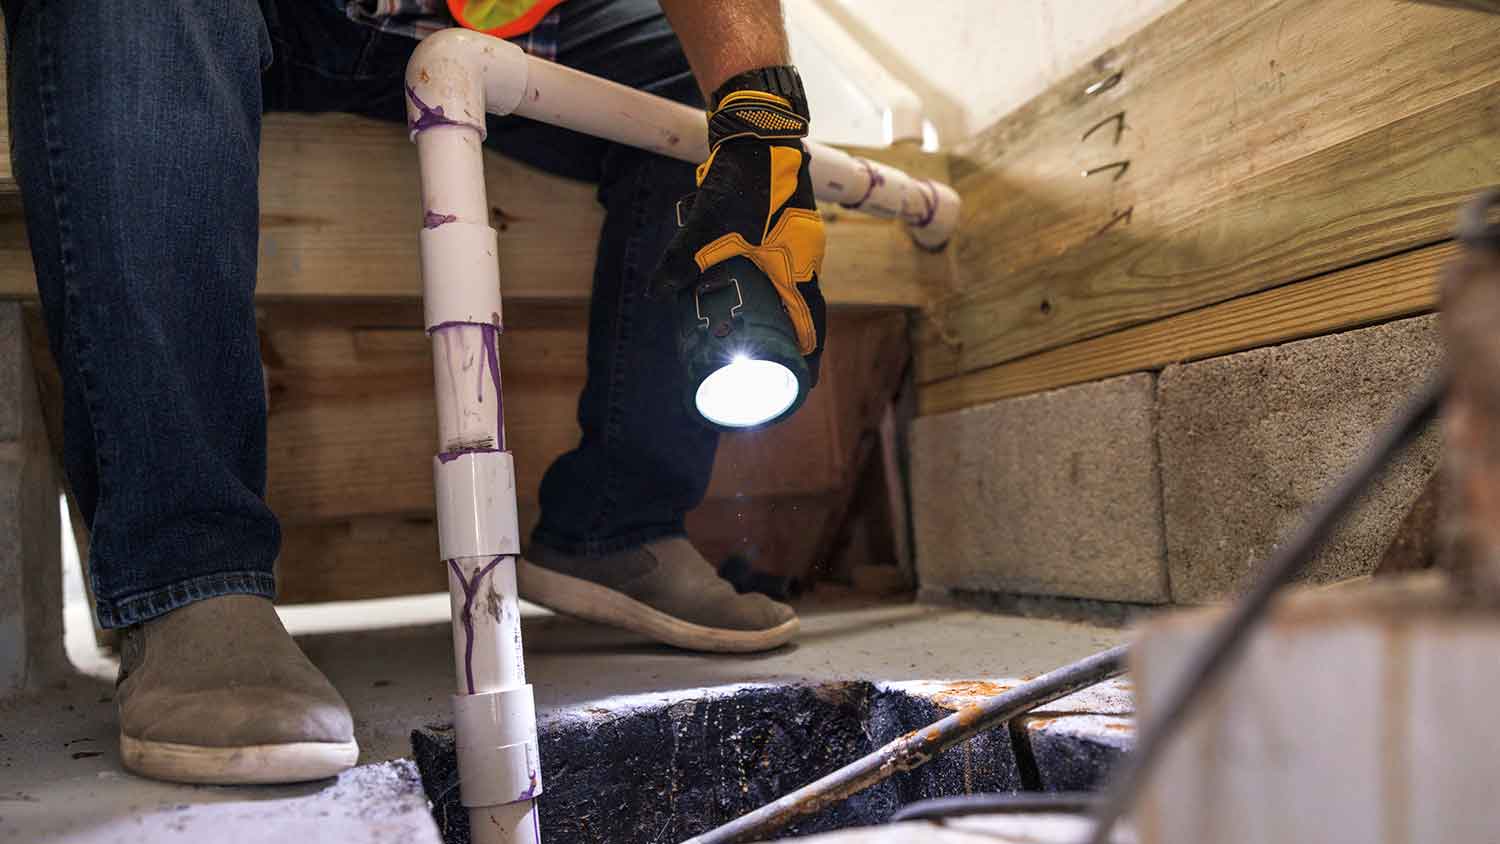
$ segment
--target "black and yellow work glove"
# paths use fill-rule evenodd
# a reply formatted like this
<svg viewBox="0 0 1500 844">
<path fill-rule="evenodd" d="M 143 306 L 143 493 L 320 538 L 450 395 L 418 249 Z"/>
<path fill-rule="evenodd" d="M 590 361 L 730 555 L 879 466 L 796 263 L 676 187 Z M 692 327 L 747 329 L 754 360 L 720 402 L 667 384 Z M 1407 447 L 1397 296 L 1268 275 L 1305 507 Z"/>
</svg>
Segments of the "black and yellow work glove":
<svg viewBox="0 0 1500 844">
<path fill-rule="evenodd" d="M 708 124 L 710 154 L 697 170 L 698 191 L 678 204 L 679 229 L 665 253 L 653 278 L 653 296 L 666 297 L 693 286 L 705 269 L 736 256 L 748 257 L 771 279 L 796 332 L 797 341 L 815 384 L 826 331 L 826 306 L 817 282 L 825 247 L 824 226 L 814 200 L 808 156 L 800 140 L 808 134 L 809 114 L 800 78 L 792 66 L 758 69 L 733 77 L 712 94 Z"/>
</svg>

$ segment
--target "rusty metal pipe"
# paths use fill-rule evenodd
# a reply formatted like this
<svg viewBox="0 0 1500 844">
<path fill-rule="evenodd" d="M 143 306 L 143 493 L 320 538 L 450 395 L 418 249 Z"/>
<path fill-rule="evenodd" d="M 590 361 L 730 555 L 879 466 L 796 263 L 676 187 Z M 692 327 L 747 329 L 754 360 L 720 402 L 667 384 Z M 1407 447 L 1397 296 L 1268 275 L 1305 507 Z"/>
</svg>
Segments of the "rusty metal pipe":
<svg viewBox="0 0 1500 844">
<path fill-rule="evenodd" d="M 1441 291 L 1443 338 L 1453 376 L 1453 386 L 1444 420 L 1446 489 L 1446 538 L 1452 543 L 1445 563 L 1458 587 L 1477 604 L 1491 608 L 1500 607 L 1500 190 L 1490 190 L 1464 208 L 1457 234 L 1465 249 L 1445 270 Z"/>
<path fill-rule="evenodd" d="M 949 748 L 1038 707 L 1123 673 L 1127 646 L 1120 645 L 1055 670 L 995 696 L 968 706 L 929 726 L 896 739 L 872 753 L 735 820 L 688 840 L 685 844 L 726 844 L 755 840 L 774 833 L 796 820 L 847 798 L 900 772 L 918 768 Z"/>
</svg>

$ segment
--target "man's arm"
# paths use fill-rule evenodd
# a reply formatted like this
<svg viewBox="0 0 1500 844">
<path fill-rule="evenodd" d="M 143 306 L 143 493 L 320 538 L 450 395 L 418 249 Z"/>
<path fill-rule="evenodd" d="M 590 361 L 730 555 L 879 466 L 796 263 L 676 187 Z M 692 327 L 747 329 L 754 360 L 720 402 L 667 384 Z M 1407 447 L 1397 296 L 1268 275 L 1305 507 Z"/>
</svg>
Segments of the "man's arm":
<svg viewBox="0 0 1500 844">
<path fill-rule="evenodd" d="M 815 385 L 826 332 L 826 307 L 817 282 L 825 245 L 823 222 L 815 204 L 808 154 L 801 140 L 807 136 L 810 117 L 802 83 L 790 59 L 780 0 L 659 0 L 679 39 L 709 108 L 707 126 L 709 157 L 697 169 L 698 188 L 683 219 L 683 204 L 678 203 L 679 228 L 653 275 L 652 296 L 674 295 L 697 284 L 702 273 L 722 261 L 743 255 L 759 267 L 779 295 Z"/>
<path fill-rule="evenodd" d="M 661 0 L 661 6 L 680 40 L 692 70 L 706 98 L 732 77 L 750 70 L 791 64 L 780 0 Z"/>
</svg>

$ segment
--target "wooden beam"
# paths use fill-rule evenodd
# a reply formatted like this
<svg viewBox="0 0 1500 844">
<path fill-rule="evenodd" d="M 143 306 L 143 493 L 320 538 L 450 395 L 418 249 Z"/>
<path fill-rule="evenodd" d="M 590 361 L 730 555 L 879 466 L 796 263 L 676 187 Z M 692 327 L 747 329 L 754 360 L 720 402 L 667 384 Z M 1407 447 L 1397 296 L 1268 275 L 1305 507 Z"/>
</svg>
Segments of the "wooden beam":
<svg viewBox="0 0 1500 844">
<path fill-rule="evenodd" d="M 1428 312 L 1436 307 L 1438 271 L 1459 251 L 1452 243 L 1443 243 L 1267 291 L 1261 292 L 1041 353 L 954 378 L 922 385 L 918 392 L 922 415 L 948 412 L 991 401 L 1224 354 Z"/>
<path fill-rule="evenodd" d="M 430 515 L 433 500 L 431 458 L 437 444 L 432 396 L 430 350 L 420 326 L 420 305 L 348 305 L 317 318 L 302 306 L 262 305 L 262 346 L 270 388 L 268 501 L 286 523 L 310 523 L 370 516 Z M 882 401 L 866 395 L 876 388 L 860 374 L 892 350 L 910 348 L 890 338 L 890 326 L 904 324 L 900 314 L 836 312 L 829 333 L 844 339 L 827 353 L 824 381 L 794 418 L 767 431 L 724 436 L 708 495 L 723 498 L 822 493 L 842 487 L 847 479 L 852 445 L 842 423 L 856 408 Z M 507 443 L 516 455 L 518 489 L 523 501 L 533 501 L 542 475 L 553 459 L 578 443 L 576 407 L 585 372 L 585 307 L 523 304 L 508 312 L 500 349 L 507 401 Z"/>
<path fill-rule="evenodd" d="M 1494 13 L 1500 13 L 1500 0 L 1406 0 L 1410 2 L 1416 2 L 1481 12 Z"/>
<path fill-rule="evenodd" d="M 436 446 L 429 344 L 421 328 L 420 304 L 350 303 L 334 310 L 272 303 L 260 307 L 261 346 L 270 389 L 268 499 L 283 524 L 284 546 L 279 564 L 281 601 L 295 603 L 377 597 L 443 589 L 442 570 L 436 567 L 431 457 Z M 704 506 L 690 517 L 689 532 L 716 561 L 733 550 L 752 555 L 769 571 L 800 577 L 812 565 L 844 509 L 841 502 L 856 478 L 858 449 L 873 411 L 886 406 L 909 356 L 903 313 L 845 310 L 833 313 L 823 380 L 794 419 L 767 431 L 724 436 Z M 508 440 L 517 461 L 521 533 L 527 537 L 537 518 L 536 486 L 551 460 L 577 443 L 576 405 L 584 374 L 585 305 L 526 302 L 509 311 L 500 351 L 506 384 Z M 28 307 L 27 321 L 49 428 L 61 443 L 61 388 L 36 308 Z"/>
<path fill-rule="evenodd" d="M 319 523 L 283 525 L 283 549 L 277 562 L 278 604 L 292 604 L 355 600 L 447 591 L 446 571 L 437 560 L 438 548 L 435 525 L 430 517 L 373 516 Z M 732 552 L 750 557 L 764 573 L 800 577 L 806 572 L 833 509 L 830 496 L 793 494 L 710 499 L 688 517 L 688 533 L 701 552 L 716 565 Z M 521 505 L 521 534 L 528 537 L 537 515 L 534 502 Z"/>
<path fill-rule="evenodd" d="M 260 268 L 257 295 L 261 301 L 343 300 L 420 301 L 416 242 L 422 209 L 415 149 L 400 126 L 348 115 L 271 114 L 264 121 L 262 148 Z M 592 185 L 551 176 L 493 153 L 486 153 L 486 178 L 494 225 L 501 233 L 501 275 L 506 301 L 585 301 L 590 293 L 596 244 L 603 215 Z M 928 288 L 947 289 L 948 258 L 916 248 L 898 223 L 827 207 L 828 255 L 822 275 L 825 294 L 832 305 L 918 307 L 928 303 Z M 35 284 L 20 204 L 8 168 L 0 172 L 0 297 L 33 299 Z M 948 179 L 946 156 L 905 149 L 859 151 L 929 177 Z M 0 142 L 9 139 L 0 121 Z M 0 153 L 8 166 L 8 145 Z"/>
<path fill-rule="evenodd" d="M 1454 207 L 1474 190 L 1500 181 L 1500 114 L 1493 105 L 1500 88 L 1500 18 L 1429 6 L 1346 0 L 1189 0 L 960 149 L 952 167 L 966 204 L 957 245 L 957 290 L 934 310 L 921 344 L 919 380 L 938 380 L 1440 240 L 1451 229 Z M 1099 166 L 1129 161 L 1128 167 L 1080 175 Z M 1114 85 L 1088 96 L 1089 85 L 1117 79 Z"/>
<path fill-rule="evenodd" d="M 447 572 L 438 559 L 438 541 L 434 522 L 429 518 L 391 518 L 374 517 L 328 523 L 283 525 L 282 550 L 276 564 L 278 604 L 290 604 L 378 598 L 447 591 Z"/>
</svg>

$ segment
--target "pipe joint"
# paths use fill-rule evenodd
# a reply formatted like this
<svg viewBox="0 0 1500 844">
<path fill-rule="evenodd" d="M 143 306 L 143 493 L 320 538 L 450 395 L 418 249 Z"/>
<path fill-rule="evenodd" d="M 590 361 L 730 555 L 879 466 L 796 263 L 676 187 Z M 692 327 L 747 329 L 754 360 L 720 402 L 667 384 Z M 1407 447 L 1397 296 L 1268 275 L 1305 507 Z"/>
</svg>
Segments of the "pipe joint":
<svg viewBox="0 0 1500 844">
<path fill-rule="evenodd" d="M 902 218 L 906 223 L 908 233 L 917 244 L 929 251 L 937 251 L 946 246 L 958 226 L 961 201 L 956 191 L 949 184 L 923 179 L 915 182 L 915 196 L 903 211 Z"/>
<path fill-rule="evenodd" d="M 543 793 L 539 758 L 533 687 L 528 684 L 495 692 L 452 696 L 461 803 L 466 807 L 481 808 L 532 800 Z"/>
<path fill-rule="evenodd" d="M 927 179 L 917 178 L 883 163 L 851 155 L 839 149 L 808 141 L 805 145 L 811 157 L 810 168 L 817 199 L 839 203 L 844 208 L 883 217 L 900 219 L 915 242 L 924 249 L 935 251 L 946 245 L 957 226 L 961 203 L 960 197 L 950 186 Z"/>
<path fill-rule="evenodd" d="M 450 28 L 431 34 L 418 45 L 406 67 L 407 123 L 413 139 L 421 132 L 440 126 L 463 126 L 476 130 L 482 139 L 486 133 L 486 112 L 501 115 L 510 114 L 519 103 L 526 89 L 527 73 L 526 55 L 520 47 L 507 41 L 460 28 Z"/>
<path fill-rule="evenodd" d="M 424 281 L 424 320 L 429 331 L 446 324 L 467 323 L 502 324 L 502 311 L 496 230 L 489 226 L 453 220 L 423 227 L 419 236 L 422 277 Z"/>
<path fill-rule="evenodd" d="M 434 458 L 434 476 L 437 499 L 438 527 L 441 560 L 520 555 L 520 548 L 513 459 L 508 451 L 476 450 L 455 454 L 441 454 Z"/>
</svg>

